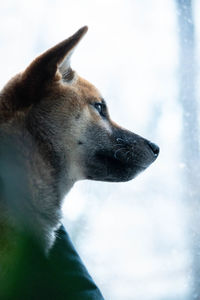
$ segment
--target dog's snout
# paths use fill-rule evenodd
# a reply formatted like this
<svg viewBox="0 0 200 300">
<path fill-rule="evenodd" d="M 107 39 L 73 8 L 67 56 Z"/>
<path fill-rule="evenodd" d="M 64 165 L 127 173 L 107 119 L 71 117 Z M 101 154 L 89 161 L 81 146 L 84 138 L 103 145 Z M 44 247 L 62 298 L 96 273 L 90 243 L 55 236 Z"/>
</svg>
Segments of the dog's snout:
<svg viewBox="0 0 200 300">
<path fill-rule="evenodd" d="M 159 153 L 159 147 L 155 144 L 149 141 L 148 140 L 148 144 L 155 156 L 157 157 Z"/>
</svg>

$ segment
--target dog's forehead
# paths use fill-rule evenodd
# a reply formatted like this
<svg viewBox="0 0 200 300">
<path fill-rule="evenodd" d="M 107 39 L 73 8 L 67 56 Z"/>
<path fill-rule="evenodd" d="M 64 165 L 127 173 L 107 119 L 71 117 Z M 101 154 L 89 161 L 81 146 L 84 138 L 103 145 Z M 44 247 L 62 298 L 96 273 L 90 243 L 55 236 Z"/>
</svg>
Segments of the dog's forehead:
<svg viewBox="0 0 200 300">
<path fill-rule="evenodd" d="M 81 97 L 87 102 L 94 102 L 101 101 L 102 97 L 100 93 L 96 87 L 92 84 L 86 80 L 80 77 L 79 77 L 77 81 L 77 86 L 78 86 Z"/>
</svg>

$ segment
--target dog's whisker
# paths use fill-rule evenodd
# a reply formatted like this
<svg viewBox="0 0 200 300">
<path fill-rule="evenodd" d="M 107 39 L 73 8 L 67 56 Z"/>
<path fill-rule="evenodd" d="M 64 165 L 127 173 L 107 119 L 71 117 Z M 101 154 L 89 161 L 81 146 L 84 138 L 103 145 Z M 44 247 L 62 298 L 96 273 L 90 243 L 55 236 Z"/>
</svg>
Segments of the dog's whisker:
<svg viewBox="0 0 200 300">
<path fill-rule="evenodd" d="M 128 150 L 125 154 L 126 157 L 130 152 L 130 150 Z"/>
<path fill-rule="evenodd" d="M 120 141 L 124 143 L 124 140 L 121 138 L 117 138 L 116 141 L 119 142 L 120 142 Z"/>
<path fill-rule="evenodd" d="M 126 148 L 121 148 L 117 150 L 116 150 L 114 154 L 114 156 L 117 160 L 117 153 L 125 149 L 126 151 Z"/>
<path fill-rule="evenodd" d="M 126 152 L 125 156 L 127 156 L 127 163 L 129 161 L 131 157 L 130 156 L 132 155 L 128 155 L 132 153 L 131 152 L 130 150 Z"/>
</svg>

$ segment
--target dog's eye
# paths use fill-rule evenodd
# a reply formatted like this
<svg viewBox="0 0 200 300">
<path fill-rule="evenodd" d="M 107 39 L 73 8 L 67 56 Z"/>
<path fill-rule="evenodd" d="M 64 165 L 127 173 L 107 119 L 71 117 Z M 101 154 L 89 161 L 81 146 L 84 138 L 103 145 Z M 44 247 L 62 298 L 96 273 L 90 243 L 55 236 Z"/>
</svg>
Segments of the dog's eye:
<svg viewBox="0 0 200 300">
<path fill-rule="evenodd" d="M 96 109 L 99 113 L 101 116 L 106 117 L 106 105 L 103 103 L 95 103 L 94 105 Z"/>
</svg>

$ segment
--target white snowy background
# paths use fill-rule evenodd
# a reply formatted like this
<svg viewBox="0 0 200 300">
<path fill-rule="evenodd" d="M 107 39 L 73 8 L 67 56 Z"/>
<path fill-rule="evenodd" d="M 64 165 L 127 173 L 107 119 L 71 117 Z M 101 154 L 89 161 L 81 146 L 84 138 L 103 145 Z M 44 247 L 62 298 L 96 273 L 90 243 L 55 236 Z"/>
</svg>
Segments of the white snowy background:
<svg viewBox="0 0 200 300">
<path fill-rule="evenodd" d="M 179 60 L 177 18 L 174 0 L 78 0 L 5 0 L 0 0 L 0 88 L 4 85 L 11 76 L 25 68 L 35 56 L 72 34 L 83 25 L 89 25 L 89 30 L 74 54 L 72 60 L 72 67 L 81 75 L 96 85 L 107 101 L 112 119 L 121 125 L 151 140 L 159 145 L 161 150 L 159 158 L 151 167 L 133 181 L 119 184 L 85 181 L 77 183 L 66 198 L 63 210 L 63 221 L 71 236 L 86 266 L 107 300 L 184 300 L 192 299 L 190 281 L 191 259 L 186 232 L 187 222 L 187 211 L 182 200 L 182 180 L 181 173 L 182 165 L 180 157 L 181 131 L 181 109 L 178 99 L 177 77 Z M 199 20 L 200 2 L 196 0 L 194 4 L 197 41 L 200 36 L 200 24 Z"/>
</svg>

